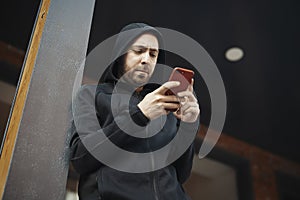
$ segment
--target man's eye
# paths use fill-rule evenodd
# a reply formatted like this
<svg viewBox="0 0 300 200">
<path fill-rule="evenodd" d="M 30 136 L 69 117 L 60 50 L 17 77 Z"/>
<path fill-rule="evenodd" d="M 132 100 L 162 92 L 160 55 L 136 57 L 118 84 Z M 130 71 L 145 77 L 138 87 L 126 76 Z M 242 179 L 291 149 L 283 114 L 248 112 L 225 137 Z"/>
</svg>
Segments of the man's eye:
<svg viewBox="0 0 300 200">
<path fill-rule="evenodd" d="M 157 53 L 150 53 L 150 56 L 154 58 L 157 57 Z"/>
<path fill-rule="evenodd" d="M 140 54 L 144 52 L 142 49 L 135 49 L 134 52 L 138 54 Z"/>
</svg>

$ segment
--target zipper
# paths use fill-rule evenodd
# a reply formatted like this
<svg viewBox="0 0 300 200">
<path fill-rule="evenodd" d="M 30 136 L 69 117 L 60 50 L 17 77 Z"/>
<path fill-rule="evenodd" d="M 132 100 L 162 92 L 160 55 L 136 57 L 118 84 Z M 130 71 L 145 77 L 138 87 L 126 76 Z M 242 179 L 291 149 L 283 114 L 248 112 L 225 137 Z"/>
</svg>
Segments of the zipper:
<svg viewBox="0 0 300 200">
<path fill-rule="evenodd" d="M 154 194 L 155 200 L 159 200 L 158 194 L 157 183 L 156 174 L 158 173 L 154 172 L 153 173 L 152 175 L 154 176 L 152 176 L 153 180 L 153 184 Z"/>
<path fill-rule="evenodd" d="M 103 198 L 103 185 L 104 187 L 103 180 L 103 172 L 102 174 L 103 168 L 100 168 L 98 172 L 96 174 L 96 182 L 97 186 L 98 198 L 100 200 Z"/>
<path fill-rule="evenodd" d="M 147 144 L 148 148 L 150 151 L 150 156 L 152 168 L 153 171 L 149 172 L 150 173 L 150 177 L 152 182 L 151 186 L 152 185 L 154 193 L 154 196 L 155 200 L 159 200 L 158 193 L 157 179 L 156 176 L 157 172 L 155 170 L 154 172 L 155 163 L 151 147 L 149 141 L 149 139 L 147 139 Z M 148 127 L 146 127 L 146 133 L 148 136 Z"/>
<path fill-rule="evenodd" d="M 156 177 L 157 172 L 155 170 L 154 172 L 155 166 L 155 162 L 152 151 L 149 141 L 148 137 L 146 140 L 147 140 L 147 146 L 149 150 L 150 154 L 151 163 L 152 167 L 151 165 L 153 171 L 149 172 L 151 181 L 152 181 L 152 187 L 154 194 L 154 196 L 155 200 L 159 200 L 158 192 L 157 175 Z M 136 92 L 136 94 L 140 101 L 142 100 L 142 97 L 139 92 Z M 146 126 L 146 135 L 147 137 L 149 132 L 148 130 L 148 126 Z"/>
</svg>

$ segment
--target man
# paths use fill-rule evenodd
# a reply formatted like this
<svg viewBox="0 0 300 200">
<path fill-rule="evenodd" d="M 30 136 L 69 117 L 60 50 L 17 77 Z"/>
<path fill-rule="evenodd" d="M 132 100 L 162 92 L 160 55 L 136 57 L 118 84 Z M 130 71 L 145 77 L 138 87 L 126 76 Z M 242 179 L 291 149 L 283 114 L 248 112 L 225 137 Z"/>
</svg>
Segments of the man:
<svg viewBox="0 0 300 200">
<path fill-rule="evenodd" d="M 106 69 L 100 80 L 96 90 L 95 99 L 95 109 L 98 122 L 102 128 L 103 133 L 117 146 L 129 152 L 146 153 L 158 150 L 169 143 L 175 137 L 180 123 L 194 123 L 197 119 L 200 111 L 196 98 L 193 93 L 193 82 L 186 90 L 174 95 L 164 95 L 167 90 L 179 85 L 179 82 L 167 82 L 162 85 L 148 83 L 152 76 L 158 62 L 164 63 L 164 54 L 159 51 L 163 46 L 163 41 L 161 35 L 155 28 L 143 23 L 133 23 L 123 28 L 116 42 L 113 53 L 114 62 Z M 153 170 L 143 173 L 131 173 L 117 170 L 97 160 L 83 144 L 83 140 L 87 138 L 92 139 L 96 146 L 101 145 L 101 141 L 96 140 L 97 133 L 83 129 L 80 124 L 87 124 L 82 122 L 74 124 L 74 130 L 71 142 L 72 153 L 71 160 L 76 171 L 80 172 L 79 193 L 80 200 L 91 199 L 114 200 L 160 200 L 184 200 L 189 198 L 183 190 L 182 185 L 187 179 L 191 171 L 193 156 L 193 144 L 188 148 L 178 159 L 163 168 L 155 169 L 155 160 L 150 156 L 149 163 L 153 164 Z M 130 119 L 142 129 L 135 137 L 126 133 L 131 130 Z M 161 126 L 154 135 L 149 136 L 148 124 L 157 121 Z M 81 105 L 76 107 L 86 107 L 83 94 L 90 91 L 84 86 L 77 97 Z M 114 162 L 125 162 L 124 159 L 110 154 L 112 152 L 105 152 Z M 88 120 L 86 113 L 82 110 L 75 118 Z M 130 129 L 123 130 L 123 125 Z M 130 101 L 122 101 L 128 97 Z M 128 30 L 134 30 L 127 34 Z M 174 113 L 169 110 L 176 110 Z"/>
</svg>

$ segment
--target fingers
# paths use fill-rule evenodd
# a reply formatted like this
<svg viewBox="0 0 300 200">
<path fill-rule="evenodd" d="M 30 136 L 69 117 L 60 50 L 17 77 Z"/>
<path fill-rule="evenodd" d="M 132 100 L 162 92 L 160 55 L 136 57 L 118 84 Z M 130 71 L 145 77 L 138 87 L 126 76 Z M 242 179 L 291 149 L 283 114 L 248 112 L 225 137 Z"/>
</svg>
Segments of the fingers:
<svg viewBox="0 0 300 200">
<path fill-rule="evenodd" d="M 188 100 L 192 102 L 197 102 L 197 100 L 192 91 L 187 91 L 189 90 L 181 92 L 180 92 L 176 95 L 180 98 L 188 97 Z"/>
<path fill-rule="evenodd" d="M 180 82 L 178 81 L 169 81 L 165 83 L 157 89 L 156 90 L 157 93 L 161 94 L 165 94 L 165 92 L 169 89 L 176 87 L 180 85 Z"/>
<path fill-rule="evenodd" d="M 176 110 L 180 108 L 180 104 L 178 103 L 171 103 L 163 102 L 165 103 L 161 103 L 161 105 L 164 109 L 165 110 Z"/>
<path fill-rule="evenodd" d="M 188 108 L 191 107 L 198 107 L 198 103 L 196 102 L 187 102 L 189 103 L 185 103 L 181 105 L 181 110 L 184 111 Z"/>
<path fill-rule="evenodd" d="M 166 102 L 170 102 L 179 103 L 180 101 L 178 97 L 174 95 L 170 95 L 166 96 L 164 95 L 160 95 L 157 100 L 159 101 Z"/>
<path fill-rule="evenodd" d="M 194 79 L 191 80 L 191 85 L 190 83 L 186 91 L 184 91 L 180 92 L 176 95 L 181 98 L 184 97 L 188 97 L 188 100 L 191 101 L 197 101 L 196 97 L 194 96 L 193 91 Z"/>
<path fill-rule="evenodd" d="M 197 119 L 200 113 L 200 110 L 198 104 L 195 102 L 189 102 L 181 106 L 181 108 L 177 111 L 172 113 L 178 118 L 185 122 L 195 122 Z"/>
<path fill-rule="evenodd" d="M 182 105 L 181 104 L 180 112 L 183 114 L 185 114 L 190 111 L 194 111 L 194 107 L 196 111 L 197 110 L 199 109 L 198 104 L 199 103 L 193 102 L 188 102 L 190 103 L 186 103 Z"/>
<path fill-rule="evenodd" d="M 194 79 L 192 77 L 191 83 L 188 87 L 187 90 L 191 92 L 193 92 Z"/>
<path fill-rule="evenodd" d="M 182 115 L 179 113 L 181 112 L 175 111 L 174 110 L 173 114 L 176 118 L 181 119 Z"/>
<path fill-rule="evenodd" d="M 199 107 L 194 105 L 189 105 L 191 106 L 186 107 L 188 108 L 182 109 L 182 114 L 185 115 L 190 114 L 188 113 L 195 114 L 199 113 Z"/>
</svg>

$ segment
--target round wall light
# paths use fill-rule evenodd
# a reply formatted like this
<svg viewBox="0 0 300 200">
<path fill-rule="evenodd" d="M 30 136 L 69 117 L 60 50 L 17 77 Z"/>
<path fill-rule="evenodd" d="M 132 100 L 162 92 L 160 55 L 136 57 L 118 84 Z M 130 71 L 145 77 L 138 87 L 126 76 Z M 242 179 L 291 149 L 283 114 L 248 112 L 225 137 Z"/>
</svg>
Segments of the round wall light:
<svg viewBox="0 0 300 200">
<path fill-rule="evenodd" d="M 229 48 L 227 51 L 226 49 L 225 55 L 226 59 L 232 62 L 234 62 L 238 61 L 242 59 L 244 55 L 244 53 L 242 49 L 238 47 L 233 47 Z"/>
</svg>

